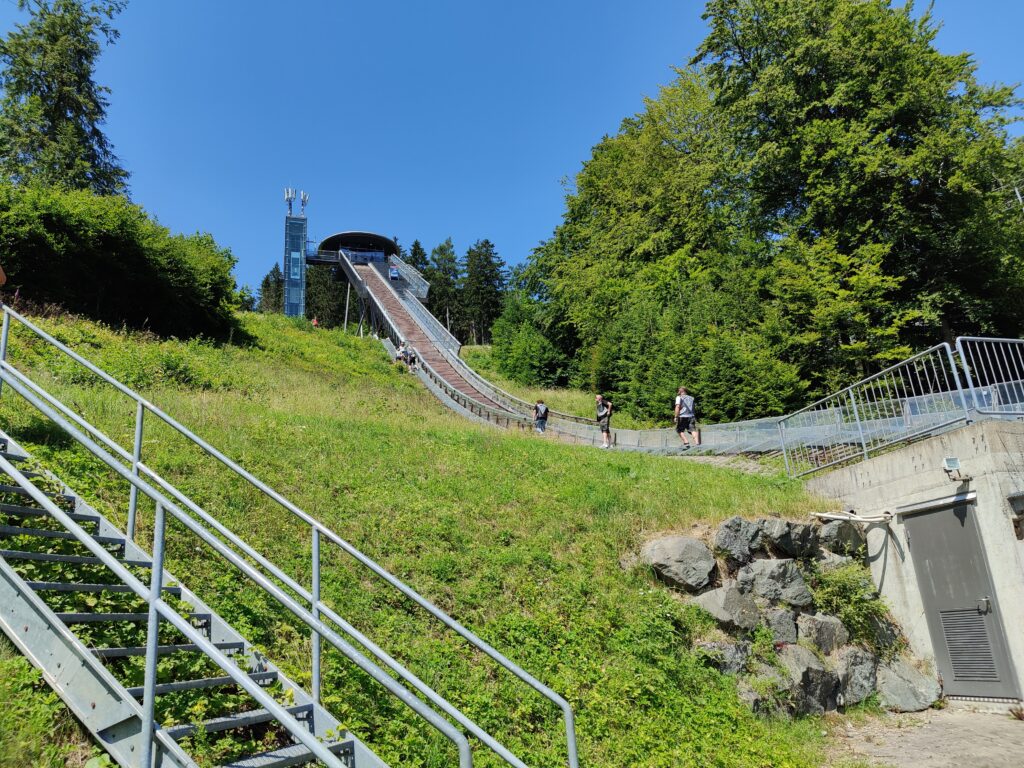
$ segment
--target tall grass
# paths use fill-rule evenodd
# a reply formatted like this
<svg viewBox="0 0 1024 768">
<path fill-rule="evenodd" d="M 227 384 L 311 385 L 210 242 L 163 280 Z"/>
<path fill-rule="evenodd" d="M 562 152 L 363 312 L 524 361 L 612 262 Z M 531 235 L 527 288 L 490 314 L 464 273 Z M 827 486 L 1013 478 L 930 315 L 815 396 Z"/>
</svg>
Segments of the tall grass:
<svg viewBox="0 0 1024 768">
<path fill-rule="evenodd" d="M 738 513 L 798 515 L 815 507 L 799 485 L 780 477 L 757 477 L 671 459 L 574 447 L 464 422 L 441 407 L 412 377 L 391 364 L 377 343 L 273 316 L 243 315 L 240 322 L 257 343 L 247 348 L 157 341 L 66 318 L 45 323 L 109 369 L 134 379 L 148 398 L 250 469 L 566 697 L 576 707 L 582 763 L 588 767 L 635 766 L 817 766 L 821 739 L 816 723 L 761 720 L 738 701 L 733 680 L 703 666 L 690 647 L 706 621 L 639 570 L 619 566 L 653 531 L 684 530 Z M 326 601 L 534 766 L 564 763 L 564 742 L 555 709 L 337 551 L 324 553 L 324 593 Z M 310 530 L 152 420 L 148 426 L 142 458 L 295 578 L 309 585 Z M 175 526 L 169 544 L 169 569 L 300 681 L 309 680 L 309 634 L 297 622 Z M 332 651 L 325 656 L 325 701 L 334 714 L 394 765 L 448 766 L 454 759 L 448 746 Z M 0 423 L 118 523 L 125 522 L 126 489 L 6 389 L 0 402 Z M 56 363 L 50 354 L 18 333 L 12 337 L 11 357 L 22 369 L 49 370 L 47 385 L 124 445 L 130 445 L 134 408 L 123 397 Z M 480 766 L 498 764 L 481 751 Z M 151 512 L 143 506 L 143 539 Z"/>
</svg>

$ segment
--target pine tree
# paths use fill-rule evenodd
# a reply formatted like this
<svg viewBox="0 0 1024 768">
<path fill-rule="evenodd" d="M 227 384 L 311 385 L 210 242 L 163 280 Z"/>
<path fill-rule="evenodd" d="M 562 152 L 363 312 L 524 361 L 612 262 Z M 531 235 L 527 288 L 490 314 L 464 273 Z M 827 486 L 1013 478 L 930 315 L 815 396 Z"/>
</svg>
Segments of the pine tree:
<svg viewBox="0 0 1024 768">
<path fill-rule="evenodd" d="M 308 319 L 316 318 L 322 328 L 332 328 L 341 325 L 344 319 L 346 283 L 335 279 L 335 268 L 328 265 L 310 265 L 306 272 L 306 291 L 305 312 Z"/>
<path fill-rule="evenodd" d="M 406 260 L 408 264 L 422 273 L 428 269 L 429 265 L 429 261 L 428 256 L 424 248 L 417 238 L 412 244 Z"/>
<path fill-rule="evenodd" d="M 432 250 L 429 265 L 424 272 L 424 276 L 430 284 L 430 307 L 432 312 L 457 338 L 461 330 L 459 321 L 461 317 L 459 289 L 461 274 L 460 267 L 451 238 L 447 239 Z"/>
<path fill-rule="evenodd" d="M 473 344 L 486 343 L 490 338 L 492 325 L 502 312 L 503 296 L 506 282 L 505 265 L 498 255 L 493 244 L 489 240 L 485 239 L 476 242 L 466 251 L 464 275 L 461 285 L 461 301 L 467 336 Z"/>
<path fill-rule="evenodd" d="M 258 306 L 259 312 L 270 313 L 284 313 L 284 277 L 280 266 L 276 262 L 261 282 L 259 294 Z"/>
<path fill-rule="evenodd" d="M 101 41 L 111 45 L 119 35 L 109 22 L 126 6 L 126 0 L 18 0 L 19 9 L 31 11 L 31 19 L 11 32 L 0 44 L 0 90 L 0 174 L 16 182 L 38 181 L 46 185 L 89 190 L 102 194 L 124 194 L 129 174 L 121 166 L 101 128 L 106 118 L 108 88 L 97 84 L 94 79 L 96 62 L 101 51 Z"/>
</svg>

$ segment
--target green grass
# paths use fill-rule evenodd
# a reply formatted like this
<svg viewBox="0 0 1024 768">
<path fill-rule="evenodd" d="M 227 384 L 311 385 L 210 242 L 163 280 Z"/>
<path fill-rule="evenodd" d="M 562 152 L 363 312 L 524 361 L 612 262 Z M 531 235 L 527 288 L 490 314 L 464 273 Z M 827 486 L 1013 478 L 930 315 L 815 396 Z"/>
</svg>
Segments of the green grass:
<svg viewBox="0 0 1024 768">
<path fill-rule="evenodd" d="M 750 713 L 736 696 L 734 681 L 706 667 L 691 649 L 693 639 L 708 629 L 707 621 L 640 570 L 623 571 L 618 561 L 654 532 L 687 529 L 739 513 L 798 516 L 818 507 L 799 485 L 782 477 L 760 477 L 672 459 L 575 447 L 467 423 L 446 411 L 410 375 L 391 365 L 378 343 L 279 317 L 244 315 L 241 322 L 258 343 L 248 348 L 167 341 L 118 333 L 77 319 L 45 320 L 45 324 L 102 366 L 140 386 L 146 396 L 359 547 L 568 699 L 576 709 L 582 764 L 590 768 L 622 766 L 816 767 L 822 759 L 821 727 L 816 721 L 765 720 Z M 564 744 L 556 710 L 343 555 L 329 548 L 323 555 L 325 600 L 532 765 L 564 765 Z M 300 582 L 309 584 L 310 531 L 149 418 L 142 458 Z M 171 526 L 168 568 L 298 680 L 309 680 L 309 632 L 175 525 Z M 332 651 L 325 658 L 325 699 L 332 712 L 392 765 L 447 766 L 455 762 L 451 747 Z M 5 388 L 0 405 L 0 423 L 120 525 L 126 517 L 127 489 Z M 22 369 L 56 369 L 44 382 L 123 445 L 131 446 L 134 406 L 107 386 L 102 388 L 15 332 L 10 356 Z M 478 766 L 499 764 L 480 748 Z M 143 540 L 152 514 L 143 508 Z"/>
<path fill-rule="evenodd" d="M 500 388 L 528 402 L 534 402 L 540 398 L 552 409 L 563 413 L 591 418 L 595 417 L 595 393 L 567 388 L 545 388 L 522 385 L 507 378 L 499 372 L 493 360 L 490 345 L 462 346 L 461 356 L 472 368 Z M 613 416 L 613 426 L 624 429 L 645 429 L 655 427 L 670 427 L 672 420 L 671 408 L 666 408 L 666 416 L 664 422 L 658 423 L 651 420 L 640 419 L 622 411 L 616 411 Z"/>
<path fill-rule="evenodd" d="M 0 709 L 0 766 L 7 768 L 58 768 L 82 766 L 97 749 L 90 744 L 88 735 L 77 723 L 50 688 L 43 682 L 41 675 L 0 632 L 0 701 L 3 705 Z"/>
</svg>

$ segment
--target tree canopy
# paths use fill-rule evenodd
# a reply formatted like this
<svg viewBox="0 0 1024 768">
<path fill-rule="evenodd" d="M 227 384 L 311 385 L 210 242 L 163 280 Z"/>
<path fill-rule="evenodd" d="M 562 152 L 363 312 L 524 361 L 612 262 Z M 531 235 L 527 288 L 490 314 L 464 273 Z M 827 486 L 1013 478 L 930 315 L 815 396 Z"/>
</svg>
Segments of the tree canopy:
<svg viewBox="0 0 1024 768">
<path fill-rule="evenodd" d="M 111 44 L 119 35 L 110 22 L 127 4 L 122 0 L 84 1 L 80 0 L 19 0 L 18 8 L 32 12 L 28 23 L 16 26 L 0 44 L 0 174 L 17 183 L 31 182 L 105 194 L 124 194 L 129 174 L 122 168 L 102 128 L 106 116 L 108 88 L 95 82 L 94 74 L 102 43 Z"/>
<path fill-rule="evenodd" d="M 709 0 L 705 12 L 710 32 L 689 64 L 614 135 L 596 145 L 569 192 L 562 224 L 531 256 L 522 283 L 536 306 L 529 321 L 570 364 L 567 377 L 576 384 L 613 393 L 617 405 L 647 416 L 668 416 L 674 389 L 682 382 L 698 394 L 706 418 L 723 419 L 778 414 L 920 348 L 963 333 L 1019 334 L 1024 323 L 1023 219 L 998 188 L 1021 175 L 1023 148 L 1005 131 L 1017 101 L 1011 88 L 979 84 L 970 55 L 942 55 L 934 46 L 936 26 L 930 15 L 881 0 Z M 495 358 L 502 360 L 504 335 L 495 333 Z M 565 365 L 549 354 L 551 371 Z"/>
</svg>

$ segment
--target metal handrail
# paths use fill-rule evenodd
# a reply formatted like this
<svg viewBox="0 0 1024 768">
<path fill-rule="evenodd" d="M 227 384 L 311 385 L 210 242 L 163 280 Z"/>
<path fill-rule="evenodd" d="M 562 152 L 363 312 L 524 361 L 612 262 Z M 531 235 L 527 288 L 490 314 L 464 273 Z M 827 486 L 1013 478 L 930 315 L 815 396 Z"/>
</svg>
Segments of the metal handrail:
<svg viewBox="0 0 1024 768">
<path fill-rule="evenodd" d="M 420 271 L 396 255 L 390 257 L 402 276 L 414 289 L 420 291 L 425 297 L 429 292 L 429 282 L 425 279 Z"/>
<path fill-rule="evenodd" d="M 40 337 L 133 400 L 137 403 L 136 427 L 130 474 L 133 490 L 139 478 L 144 418 L 146 411 L 152 414 L 311 527 L 316 543 L 323 536 L 475 647 L 557 706 L 562 712 L 566 726 L 569 768 L 579 768 L 573 711 L 567 701 L 535 678 L 352 545 L 249 472 L 162 410 L 69 348 L 9 307 L 3 305 L 3 324 L 0 333 L 0 370 L 22 375 L 3 358 L 6 353 L 12 317 Z M 129 512 L 129 536 L 134 538 L 136 502 L 133 492 Z M 400 332 L 384 308 L 378 305 L 379 312 L 397 338 L 402 339 Z M 503 747 L 489 736 L 480 740 L 509 762 L 502 754 Z M 325 635 L 316 629 L 314 640 L 314 661 L 319 662 L 318 640 Z M 314 559 L 314 585 L 319 583 L 319 559 Z M 325 606 L 317 599 L 311 619 L 318 622 L 315 611 L 322 611 Z M 319 689 L 319 680 L 315 678 L 313 688 Z M 393 679 L 381 670 L 382 675 L 393 683 Z M 314 671 L 318 673 L 319 663 L 314 663 Z M 123 448 L 117 452 L 124 457 L 126 452 Z M 407 695 L 413 695 L 399 686 Z M 459 711 L 449 704 L 452 710 Z"/>
<path fill-rule="evenodd" d="M 110 468 L 157 505 L 157 510 L 163 509 L 212 548 L 318 635 L 327 640 L 337 650 L 457 746 L 460 754 L 460 767 L 471 768 L 472 760 L 469 744 L 464 735 L 347 642 L 319 620 L 313 613 L 294 601 L 279 588 L 167 498 L 118 461 L 22 385 L 25 376 L 5 361 L 0 361 L 0 378 L 38 410 L 45 415 Z M 155 542 L 153 573 L 157 572 L 158 548 Z M 328 761 L 329 765 L 344 768 L 343 764 Z M 155 645 L 152 670 L 155 676 Z M 147 675 L 151 669 L 147 660 Z M 310 736 L 320 748 L 320 743 Z M 320 758 L 321 752 L 313 750 Z M 121 577 L 121 570 L 114 570 Z M 80 535 L 89 536 L 83 530 Z M 158 539 L 154 531 L 154 542 Z"/>
</svg>

